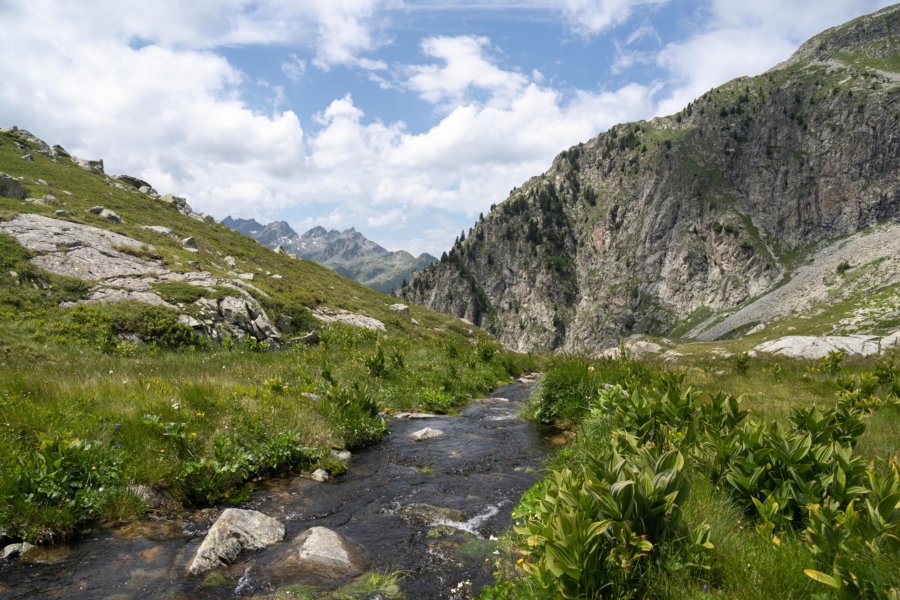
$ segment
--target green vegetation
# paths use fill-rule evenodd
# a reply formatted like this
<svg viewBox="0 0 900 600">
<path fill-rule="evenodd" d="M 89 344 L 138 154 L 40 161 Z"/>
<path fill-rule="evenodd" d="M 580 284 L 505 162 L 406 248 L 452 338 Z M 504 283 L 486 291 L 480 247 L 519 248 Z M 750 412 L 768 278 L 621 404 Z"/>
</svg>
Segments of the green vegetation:
<svg viewBox="0 0 900 600">
<path fill-rule="evenodd" d="M 900 482 L 896 428 L 900 422 L 900 367 L 891 356 L 855 365 L 833 356 L 808 366 L 804 378 L 791 379 L 786 370 L 797 366 L 799 361 L 764 361 L 740 355 L 731 376 L 711 382 L 701 373 L 719 366 L 708 359 L 680 371 L 630 360 L 560 359 L 548 370 L 528 414 L 569 428 L 575 420 L 576 441 L 551 458 L 547 476 L 527 492 L 513 514 L 517 525 L 502 543 L 507 555 L 498 561 L 498 581 L 484 591 L 481 598 L 696 598 L 847 597 L 894 598 L 900 589 Z M 750 379 L 752 373 L 756 393 L 788 393 L 797 382 L 818 393 L 819 407 L 800 396 L 786 397 L 775 406 L 753 404 L 753 417 L 732 392 L 741 388 L 732 383 Z"/>
<path fill-rule="evenodd" d="M 253 337 L 210 340 L 178 321 L 178 311 L 145 303 L 77 304 L 88 294 L 91 283 L 49 274 L 29 262 L 33 254 L 5 235 L 0 238 L 0 542 L 23 539 L 36 543 L 50 543 L 72 535 L 85 526 L 138 518 L 146 508 L 130 486 L 141 484 L 161 489 L 188 507 L 245 500 L 256 480 L 276 474 L 324 468 L 337 475 L 347 467 L 336 459 L 331 449 L 356 449 L 377 441 L 388 431 L 390 413 L 397 410 L 453 411 L 467 400 L 534 366 L 530 358 L 506 353 L 480 331 L 472 332 L 458 320 L 411 306 L 409 318 L 388 310 L 394 300 L 311 263 L 280 255 L 218 224 L 187 218 L 163 202 L 116 183 L 114 179 L 85 171 L 63 157 L 56 163 L 35 152 L 33 161 L 21 161 L 16 135 L 0 133 L 0 171 L 19 176 L 31 197 L 47 197 L 44 204 L 0 198 L 0 218 L 7 219 L 20 212 L 35 212 L 56 218 L 55 209 L 68 210 L 67 219 L 113 230 L 139 241 L 118 250 L 161 263 L 175 273 L 203 269 L 227 279 L 224 257 L 233 256 L 239 272 L 252 273 L 254 294 L 273 320 L 285 313 L 300 334 L 315 328 L 321 341 L 315 345 L 299 344 L 270 353 Z M 310 312 L 321 304 L 369 315 L 385 323 L 385 333 L 320 322 Z M 221 298 L 231 291 L 171 281 L 153 284 L 154 291 L 172 305 L 187 305 L 200 298 Z M 125 222 L 112 225 L 87 210 L 98 203 L 118 212 Z M 200 251 L 187 252 L 179 239 L 193 235 Z M 172 229 L 174 237 L 143 228 L 151 224 Z"/>
</svg>

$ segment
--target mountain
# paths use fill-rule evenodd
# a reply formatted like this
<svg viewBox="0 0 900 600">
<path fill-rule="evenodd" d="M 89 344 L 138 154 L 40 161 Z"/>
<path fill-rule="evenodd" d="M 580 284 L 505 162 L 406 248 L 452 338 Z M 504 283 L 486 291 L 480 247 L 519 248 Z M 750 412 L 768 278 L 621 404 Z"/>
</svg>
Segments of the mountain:
<svg viewBox="0 0 900 600">
<path fill-rule="evenodd" d="M 352 228 L 341 232 L 334 230 L 329 231 L 318 225 L 299 236 L 285 221 L 276 221 L 264 226 L 252 219 L 234 219 L 229 216 L 222 221 L 223 225 L 249 236 L 272 249 L 281 246 L 286 253 L 318 263 L 376 290 L 386 293 L 396 290 L 416 272 L 435 262 L 436 258 L 426 253 L 414 257 L 406 251 L 391 252 L 368 239 Z"/>
<path fill-rule="evenodd" d="M 894 6 L 826 31 L 805 43 L 788 61 L 757 77 L 740 77 L 701 96 L 676 115 L 619 125 L 558 155 L 548 171 L 523 183 L 457 242 L 443 260 L 419 273 L 399 294 L 403 298 L 471 321 L 495 333 L 505 344 L 518 349 L 588 350 L 607 346 L 630 334 L 679 335 L 690 330 L 697 335 L 728 314 L 790 280 L 795 268 L 824 243 L 900 218 L 900 7 Z"/>
</svg>

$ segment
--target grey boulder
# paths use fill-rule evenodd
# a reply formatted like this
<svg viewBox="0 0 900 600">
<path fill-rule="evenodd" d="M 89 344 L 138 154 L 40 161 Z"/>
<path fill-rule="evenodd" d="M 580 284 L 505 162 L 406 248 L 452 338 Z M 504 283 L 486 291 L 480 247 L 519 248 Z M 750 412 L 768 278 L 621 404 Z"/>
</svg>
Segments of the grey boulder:
<svg viewBox="0 0 900 600">
<path fill-rule="evenodd" d="M 234 562 L 241 552 L 248 550 L 258 550 L 284 540 L 285 528 L 280 522 L 257 511 L 230 508 L 225 510 L 211 528 L 197 551 L 189 569 L 190 574 L 197 575 Z"/>
</svg>

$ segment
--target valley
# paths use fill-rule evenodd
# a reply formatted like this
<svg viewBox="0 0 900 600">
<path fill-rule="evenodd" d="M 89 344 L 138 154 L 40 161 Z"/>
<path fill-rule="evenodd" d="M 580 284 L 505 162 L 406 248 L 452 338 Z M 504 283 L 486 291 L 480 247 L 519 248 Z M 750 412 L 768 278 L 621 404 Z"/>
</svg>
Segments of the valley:
<svg viewBox="0 0 900 600">
<path fill-rule="evenodd" d="M 107 174 L 103 160 L 86 160 L 15 125 L 0 131 L 0 598 L 219 598 L 356 600 L 434 598 L 495 600 L 561 598 L 861 598 L 896 599 L 900 593 L 900 32 L 900 4 L 826 30 L 803 44 L 791 58 L 760 75 L 734 79 L 701 95 L 676 114 L 614 126 L 558 154 L 546 171 L 522 182 L 457 238 L 442 258 L 389 251 L 354 229 L 295 232 L 287 222 L 226 217 L 220 221 L 137 176 Z"/>
</svg>

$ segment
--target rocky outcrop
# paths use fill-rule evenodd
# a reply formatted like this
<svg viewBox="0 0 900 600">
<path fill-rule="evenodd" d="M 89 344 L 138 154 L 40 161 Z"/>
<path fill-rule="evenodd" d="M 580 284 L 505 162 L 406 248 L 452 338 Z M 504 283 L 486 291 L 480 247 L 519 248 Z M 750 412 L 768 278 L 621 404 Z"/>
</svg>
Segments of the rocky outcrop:
<svg viewBox="0 0 900 600">
<path fill-rule="evenodd" d="M 250 550 L 258 550 L 284 540 L 285 528 L 280 522 L 256 511 L 230 508 L 225 510 L 211 528 L 198 549 L 188 569 L 191 574 L 197 575 L 222 566 L 233 563 L 242 552 Z"/>
<path fill-rule="evenodd" d="M 559 155 L 547 172 L 524 183 L 480 220 L 438 263 L 420 272 L 399 294 L 402 298 L 469 320 L 493 332 L 506 345 L 516 349 L 597 350 L 634 333 L 664 335 L 762 295 L 782 280 L 791 258 L 812 245 L 900 217 L 900 129 L 895 118 L 900 100 L 896 74 L 887 72 L 896 61 L 870 61 L 864 57 L 895 46 L 888 32 L 896 31 L 900 7 L 895 6 L 817 37 L 790 62 L 755 78 L 739 78 L 703 95 L 677 115 L 618 126 Z"/>
<path fill-rule="evenodd" d="M 241 339 L 251 336 L 273 348 L 279 347 L 282 339 L 280 331 L 273 325 L 257 297 L 265 297 L 265 293 L 239 277 L 218 277 L 207 271 L 182 273 L 171 271 L 159 260 L 149 258 L 155 251 L 154 247 L 129 237 L 96 227 L 32 214 L 20 214 L 8 221 L 0 222 L 0 233 L 13 236 L 21 245 L 39 254 L 29 262 L 51 273 L 96 282 L 81 302 L 90 304 L 135 301 L 185 312 L 181 317 L 183 323 L 214 340 Z M 187 306 L 177 306 L 166 301 L 156 290 L 156 285 L 177 282 L 197 286 L 200 298 Z M 230 290 L 234 293 L 220 298 L 221 288 Z"/>
<path fill-rule="evenodd" d="M 341 309 L 332 309 L 324 307 L 319 307 L 313 311 L 313 316 L 322 321 L 328 323 L 334 322 L 377 331 L 387 331 L 384 323 L 375 318 L 364 315 L 354 313 Z"/>
<path fill-rule="evenodd" d="M 900 330 L 888 336 L 883 337 L 862 335 L 842 336 L 787 336 L 762 343 L 754 349 L 758 352 L 770 353 L 794 358 L 819 359 L 827 357 L 831 352 L 837 352 L 849 355 L 868 356 L 891 351 L 900 346 Z"/>
</svg>

